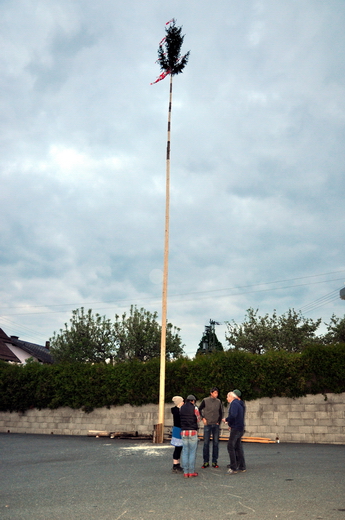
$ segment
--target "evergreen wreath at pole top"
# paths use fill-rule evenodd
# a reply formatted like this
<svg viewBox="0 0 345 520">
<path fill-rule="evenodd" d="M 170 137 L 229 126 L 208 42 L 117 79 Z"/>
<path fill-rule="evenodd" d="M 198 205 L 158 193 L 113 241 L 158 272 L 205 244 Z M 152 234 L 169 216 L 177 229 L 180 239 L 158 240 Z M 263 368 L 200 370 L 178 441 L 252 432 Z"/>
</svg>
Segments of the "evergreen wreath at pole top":
<svg viewBox="0 0 345 520">
<path fill-rule="evenodd" d="M 176 21 L 173 19 L 166 24 L 166 35 L 159 44 L 158 53 L 158 60 L 157 60 L 162 72 L 161 74 L 154 83 L 156 83 L 164 78 L 168 75 L 174 76 L 182 72 L 188 61 L 190 50 L 185 55 L 181 56 L 181 49 L 184 39 L 184 35 L 182 35 L 182 27 L 176 26 Z"/>
</svg>

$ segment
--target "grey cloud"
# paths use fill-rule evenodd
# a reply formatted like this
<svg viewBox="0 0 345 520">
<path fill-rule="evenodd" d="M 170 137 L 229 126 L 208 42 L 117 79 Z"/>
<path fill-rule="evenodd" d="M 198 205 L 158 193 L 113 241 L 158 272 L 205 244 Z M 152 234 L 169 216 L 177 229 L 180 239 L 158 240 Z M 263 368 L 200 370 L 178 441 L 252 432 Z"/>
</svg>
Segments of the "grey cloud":
<svg viewBox="0 0 345 520">
<path fill-rule="evenodd" d="M 151 271 L 162 269 L 165 190 L 165 155 L 169 81 L 149 85 L 160 74 L 155 59 L 165 22 L 175 16 L 185 32 L 185 49 L 192 52 L 184 74 L 174 79 L 172 130 L 170 263 L 168 319 L 181 328 L 188 354 L 194 355 L 205 324 L 211 319 L 242 319 L 248 306 L 259 307 L 262 313 L 302 306 L 341 285 L 341 274 L 323 277 L 319 274 L 342 270 L 344 254 L 342 231 L 344 224 L 344 62 L 342 56 L 345 10 L 342 1 L 319 2 L 249 1 L 242 4 L 221 0 L 214 6 L 205 1 L 174 2 L 174 11 L 157 0 L 144 4 L 133 2 L 72 3 L 62 0 L 49 4 L 38 0 L 36 10 L 30 10 L 15 0 L 0 7 L 4 55 L 0 61 L 2 131 L 0 143 L 1 207 L 1 230 L 4 243 L 0 267 L 4 319 L 13 320 L 7 333 L 16 334 L 16 326 L 31 330 L 29 340 L 37 341 L 35 333 L 47 338 L 67 320 L 73 304 L 95 306 L 111 316 L 132 303 L 160 312 L 161 287 L 150 279 Z M 222 289 L 304 277 L 306 286 L 259 292 Z M 341 314 L 344 308 L 340 299 L 315 312 L 315 316 Z M 59 304 L 59 312 L 40 316 L 33 313 L 37 304 L 46 306 Z M 24 305 L 29 315 L 16 314 L 8 309 Z M 309 275 L 331 281 L 315 285 Z"/>
</svg>

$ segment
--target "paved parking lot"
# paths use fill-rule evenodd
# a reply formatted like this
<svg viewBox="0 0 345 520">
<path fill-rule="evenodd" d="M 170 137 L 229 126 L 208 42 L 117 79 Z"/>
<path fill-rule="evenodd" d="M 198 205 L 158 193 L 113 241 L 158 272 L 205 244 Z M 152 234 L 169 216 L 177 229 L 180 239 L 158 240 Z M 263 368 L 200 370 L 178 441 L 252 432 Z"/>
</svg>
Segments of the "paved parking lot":
<svg viewBox="0 0 345 520">
<path fill-rule="evenodd" d="M 225 441 L 220 444 L 220 469 L 202 469 L 202 442 L 199 443 L 197 461 L 199 477 L 190 480 L 171 473 L 172 459 L 172 448 L 169 444 L 155 445 L 145 441 L 111 439 L 107 438 L 5 434 L 0 434 L 0 519 L 5 520 L 173 520 L 192 520 L 207 518 L 218 520 L 242 518 L 246 520 L 297 519 L 345 520 L 345 446 L 335 445 L 288 444 L 244 444 L 248 472 L 229 476 L 226 467 L 228 460 Z"/>
</svg>

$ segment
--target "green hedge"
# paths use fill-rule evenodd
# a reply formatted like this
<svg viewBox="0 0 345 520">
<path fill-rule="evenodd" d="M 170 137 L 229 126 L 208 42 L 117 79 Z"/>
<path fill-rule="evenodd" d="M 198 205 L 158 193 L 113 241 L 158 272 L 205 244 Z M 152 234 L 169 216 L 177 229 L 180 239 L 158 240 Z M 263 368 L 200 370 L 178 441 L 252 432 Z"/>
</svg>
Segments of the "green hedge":
<svg viewBox="0 0 345 520">
<path fill-rule="evenodd" d="M 181 395 L 185 397 L 192 392 L 199 400 L 209 394 L 210 387 L 217 385 L 220 390 L 220 397 L 225 403 L 227 391 L 240 388 L 246 401 L 263 397 L 284 396 L 295 398 L 308 394 L 345 393 L 345 344 L 330 346 L 311 346 L 300 353 L 275 352 L 259 355 L 236 351 L 219 352 L 203 356 L 198 356 L 193 360 L 182 358 L 166 364 L 166 401 L 170 402 L 173 395 Z M 160 368 L 159 359 L 144 363 L 137 361 L 120 363 L 116 365 L 94 364 L 41 365 L 33 362 L 26 365 L 16 365 L 0 362 L 0 411 L 25 411 L 31 408 L 49 408 L 68 407 L 88 412 L 100 407 L 107 407 L 126 404 L 139 405 L 159 402 L 159 378 Z"/>
</svg>

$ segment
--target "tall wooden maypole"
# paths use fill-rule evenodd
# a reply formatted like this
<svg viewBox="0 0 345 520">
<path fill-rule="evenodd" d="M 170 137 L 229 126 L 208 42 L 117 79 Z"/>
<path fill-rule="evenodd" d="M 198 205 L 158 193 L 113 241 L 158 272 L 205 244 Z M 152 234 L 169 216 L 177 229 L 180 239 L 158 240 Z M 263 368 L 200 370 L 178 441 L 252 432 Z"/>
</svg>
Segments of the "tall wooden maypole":
<svg viewBox="0 0 345 520">
<path fill-rule="evenodd" d="M 164 258 L 162 300 L 162 316 L 161 339 L 160 364 L 159 406 L 158 415 L 158 422 L 155 439 L 157 443 L 163 443 L 164 425 L 165 382 L 166 356 L 166 335 L 167 313 L 168 262 L 169 254 L 169 230 L 170 208 L 170 158 L 172 95 L 172 77 L 182 72 L 188 61 L 189 56 L 189 52 L 182 57 L 180 53 L 184 38 L 182 34 L 182 27 L 177 27 L 174 18 L 166 24 L 166 34 L 159 44 L 158 53 L 158 63 L 161 69 L 161 73 L 153 84 L 158 82 L 170 75 L 169 105 L 166 156 L 166 198 L 165 221 Z"/>
</svg>

